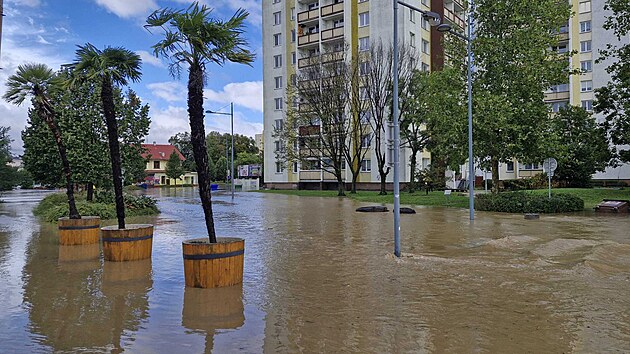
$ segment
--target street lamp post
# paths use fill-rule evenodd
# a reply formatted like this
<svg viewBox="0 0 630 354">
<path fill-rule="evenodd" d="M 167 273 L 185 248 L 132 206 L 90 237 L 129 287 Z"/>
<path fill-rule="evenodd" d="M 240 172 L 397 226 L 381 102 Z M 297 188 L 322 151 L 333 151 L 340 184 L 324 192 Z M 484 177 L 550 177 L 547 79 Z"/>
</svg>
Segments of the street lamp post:
<svg viewBox="0 0 630 354">
<path fill-rule="evenodd" d="M 396 257 L 400 257 L 400 170 L 400 137 L 399 114 L 399 75 L 398 71 L 399 61 L 398 34 L 398 6 L 399 4 L 422 14 L 431 26 L 438 26 L 441 21 L 440 15 L 434 12 L 428 12 L 398 0 L 393 0 L 393 73 L 393 110 L 392 114 L 394 139 L 393 144 L 393 165 L 394 221 L 394 253 Z"/>
<path fill-rule="evenodd" d="M 218 112 L 210 110 L 206 110 L 205 113 L 212 114 L 225 115 L 229 115 L 231 118 L 231 167 L 230 171 L 231 189 L 231 198 L 234 199 L 234 134 L 233 103 L 230 103 L 230 113 Z"/>
<path fill-rule="evenodd" d="M 474 5 L 473 0 L 469 0 L 470 5 L 468 13 L 467 36 L 455 32 L 450 24 L 440 24 L 437 29 L 440 32 L 448 32 L 466 41 L 467 43 L 467 55 L 468 59 L 467 66 L 467 78 L 468 100 L 468 144 L 469 178 L 469 217 L 472 222 L 474 219 L 474 184 L 475 174 L 474 170 L 473 147 L 472 94 L 472 70 L 473 60 L 472 43 L 473 13 Z"/>
</svg>

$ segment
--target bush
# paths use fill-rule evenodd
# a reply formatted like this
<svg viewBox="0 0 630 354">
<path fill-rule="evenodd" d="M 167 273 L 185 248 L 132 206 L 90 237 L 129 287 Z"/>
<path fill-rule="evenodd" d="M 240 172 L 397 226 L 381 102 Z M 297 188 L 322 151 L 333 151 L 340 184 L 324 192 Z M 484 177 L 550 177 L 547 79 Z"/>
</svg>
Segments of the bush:
<svg viewBox="0 0 630 354">
<path fill-rule="evenodd" d="M 78 211 L 82 215 L 98 216 L 103 220 L 116 219 L 116 212 L 113 194 L 100 192 L 95 197 L 95 202 L 87 202 L 83 194 L 76 195 L 76 203 Z M 65 193 L 56 193 L 50 195 L 43 199 L 33 211 L 34 214 L 49 222 L 55 222 L 60 218 L 69 216 L 67 198 Z M 152 215 L 160 214 L 154 199 L 146 196 L 139 196 L 124 194 L 126 217 Z"/>
<path fill-rule="evenodd" d="M 507 192 L 496 194 L 486 194 L 478 195 L 475 199 L 475 209 L 482 211 L 489 211 L 515 213 L 556 213 L 580 211 L 584 209 L 584 201 L 580 198 L 576 196 L 568 194 L 552 194 L 551 200 L 545 195 L 540 195 L 522 192 Z"/>
<path fill-rule="evenodd" d="M 546 173 L 541 173 L 529 178 L 523 178 L 519 179 L 507 180 L 502 181 L 504 189 L 511 191 L 528 190 L 537 189 L 541 189 L 547 187 L 548 183 L 548 178 Z"/>
</svg>

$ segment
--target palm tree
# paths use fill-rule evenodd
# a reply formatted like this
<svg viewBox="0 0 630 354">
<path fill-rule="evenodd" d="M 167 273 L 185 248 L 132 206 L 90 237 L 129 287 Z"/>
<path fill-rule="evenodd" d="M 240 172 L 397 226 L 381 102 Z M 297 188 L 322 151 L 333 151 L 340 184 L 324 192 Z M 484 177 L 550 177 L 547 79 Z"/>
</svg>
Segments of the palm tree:
<svg viewBox="0 0 630 354">
<path fill-rule="evenodd" d="M 52 70 L 46 64 L 25 64 L 18 66 L 16 74 L 9 77 L 6 84 L 8 89 L 3 98 L 7 101 L 19 106 L 25 101 L 27 97 L 32 96 L 32 101 L 34 108 L 38 115 L 48 126 L 54 137 L 62 163 L 65 176 L 70 219 L 80 219 L 81 217 L 76 207 L 73 189 L 72 174 L 69 162 L 67 158 L 66 148 L 62 140 L 61 132 L 57 124 L 55 117 L 56 114 L 48 92 L 52 87 L 55 76 Z"/>
<path fill-rule="evenodd" d="M 85 46 L 78 46 L 75 61 L 72 65 L 75 75 L 70 83 L 72 87 L 73 81 L 83 78 L 101 83 L 101 102 L 107 128 L 116 206 L 116 212 L 119 229 L 125 229 L 125 211 L 123 195 L 123 178 L 121 168 L 121 159 L 118 135 L 118 127 L 113 96 L 114 86 L 127 85 L 129 81 L 138 82 L 141 77 L 141 59 L 139 55 L 122 47 L 107 47 L 103 50 L 100 50 L 88 42 Z"/>
<path fill-rule="evenodd" d="M 178 78 L 184 65 L 188 65 L 188 109 L 194 158 L 197 166 L 199 189 L 209 240 L 212 244 L 217 242 L 215 233 L 210 192 L 209 188 L 210 183 L 204 124 L 203 93 L 205 78 L 205 70 L 207 65 L 213 63 L 221 66 L 226 62 L 249 64 L 254 60 L 255 55 L 245 48 L 247 42 L 243 37 L 244 22 L 248 15 L 247 11 L 240 9 L 227 21 L 216 20 L 210 16 L 212 9 L 204 5 L 200 6 L 196 1 L 186 11 L 167 9 L 157 10 L 148 17 L 145 28 L 161 28 L 164 32 L 164 38 L 152 47 L 154 53 L 157 57 L 162 56 L 170 60 L 169 70 L 172 76 Z"/>
</svg>

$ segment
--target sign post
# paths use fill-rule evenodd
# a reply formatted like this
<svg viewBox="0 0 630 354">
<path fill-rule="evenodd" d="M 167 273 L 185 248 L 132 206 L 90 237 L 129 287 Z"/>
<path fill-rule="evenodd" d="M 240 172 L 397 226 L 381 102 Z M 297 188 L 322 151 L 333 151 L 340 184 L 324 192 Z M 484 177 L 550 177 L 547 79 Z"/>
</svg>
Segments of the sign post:
<svg viewBox="0 0 630 354">
<path fill-rule="evenodd" d="M 557 160 L 554 158 L 547 158 L 546 160 L 545 158 L 543 165 L 543 169 L 548 175 L 548 185 L 549 183 L 548 192 L 548 197 L 550 200 L 551 196 L 551 178 L 552 178 L 557 167 Z"/>
</svg>

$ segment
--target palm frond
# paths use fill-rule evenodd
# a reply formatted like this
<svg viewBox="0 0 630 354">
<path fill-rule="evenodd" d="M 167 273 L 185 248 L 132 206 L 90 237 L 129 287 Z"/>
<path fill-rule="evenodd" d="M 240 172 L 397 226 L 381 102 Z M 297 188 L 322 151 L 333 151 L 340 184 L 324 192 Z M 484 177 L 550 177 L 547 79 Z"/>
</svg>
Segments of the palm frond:
<svg viewBox="0 0 630 354">
<path fill-rule="evenodd" d="M 54 75 L 53 71 L 46 64 L 36 64 L 31 63 L 27 64 L 19 65 L 15 74 L 9 77 L 6 84 L 7 90 L 3 97 L 7 102 L 20 105 L 25 101 L 27 97 L 32 96 L 37 99 L 47 94 L 48 89 L 51 80 Z"/>
</svg>

